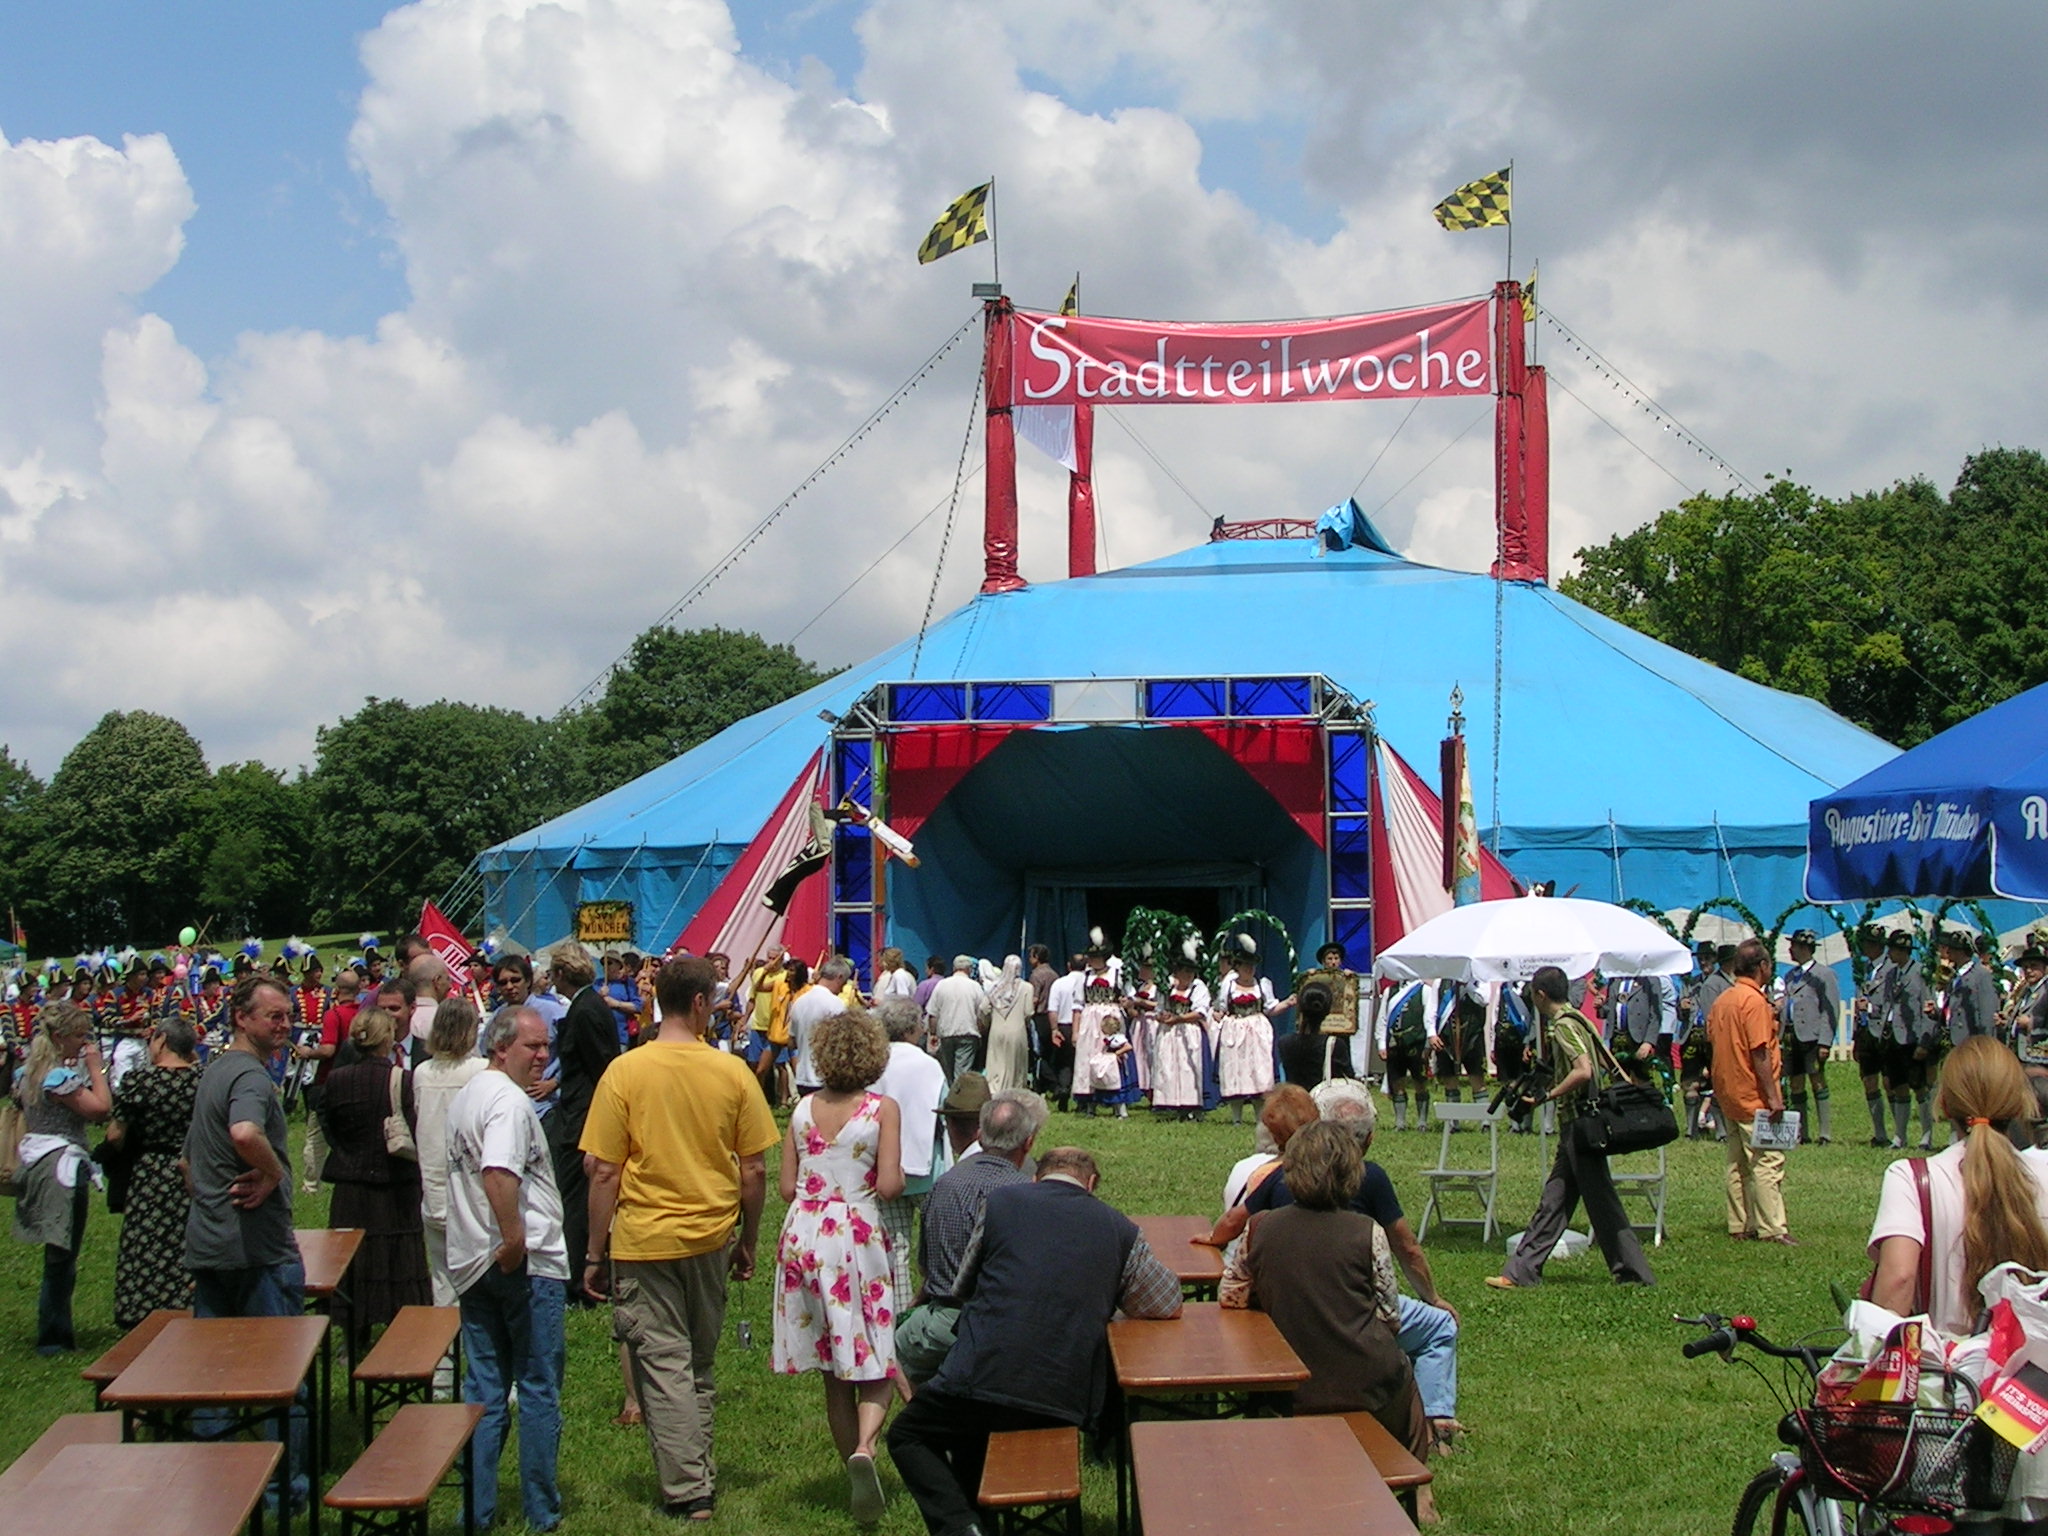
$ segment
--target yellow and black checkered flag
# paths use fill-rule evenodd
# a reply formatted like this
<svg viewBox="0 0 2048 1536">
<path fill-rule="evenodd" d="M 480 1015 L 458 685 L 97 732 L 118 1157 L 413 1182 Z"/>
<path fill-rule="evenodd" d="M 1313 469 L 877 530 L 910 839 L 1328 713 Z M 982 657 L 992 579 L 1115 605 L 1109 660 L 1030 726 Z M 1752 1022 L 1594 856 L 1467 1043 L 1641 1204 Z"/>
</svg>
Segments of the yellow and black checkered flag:
<svg viewBox="0 0 2048 1536">
<path fill-rule="evenodd" d="M 1540 262 L 1532 263 L 1531 274 L 1523 288 L 1522 299 L 1522 317 L 1525 323 L 1534 323 L 1537 317 L 1537 287 Z"/>
<path fill-rule="evenodd" d="M 986 206 L 993 182 L 972 189 L 955 200 L 932 227 L 919 248 L 918 257 L 920 264 L 926 264 L 989 238 L 986 213 Z"/>
<path fill-rule="evenodd" d="M 1078 301 L 1079 279 L 1078 274 L 1060 307 L 1059 314 L 1066 316 L 1078 315 Z"/>
<path fill-rule="evenodd" d="M 1511 194 L 1511 170 L 1506 169 L 1462 186 L 1435 207 L 1434 214 L 1440 225 L 1447 230 L 1462 230 L 1510 224 Z"/>
</svg>

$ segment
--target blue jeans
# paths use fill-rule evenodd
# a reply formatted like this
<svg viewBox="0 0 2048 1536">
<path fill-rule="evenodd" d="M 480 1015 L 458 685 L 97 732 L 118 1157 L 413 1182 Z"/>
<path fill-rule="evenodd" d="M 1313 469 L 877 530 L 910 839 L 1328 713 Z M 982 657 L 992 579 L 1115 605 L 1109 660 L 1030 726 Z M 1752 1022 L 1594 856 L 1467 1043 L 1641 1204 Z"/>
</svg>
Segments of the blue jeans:
<svg viewBox="0 0 2048 1536">
<path fill-rule="evenodd" d="M 92 1186 L 89 1169 L 82 1161 L 75 1169 L 76 1182 L 70 1193 L 69 1247 L 44 1244 L 41 1282 L 38 1299 L 37 1352 L 51 1355 L 76 1349 L 72 1310 L 76 1280 L 78 1256 L 87 1219 Z"/>
<path fill-rule="evenodd" d="M 1457 1374 L 1456 1343 L 1459 1325 L 1450 1312 L 1406 1295 L 1401 1295 L 1398 1342 L 1403 1352 L 1410 1357 L 1427 1418 L 1456 1418 Z"/>
<path fill-rule="evenodd" d="M 507 1275 L 493 1265 L 460 1298 L 463 1348 L 467 1359 L 464 1400 L 485 1408 L 473 1440 L 477 1480 L 473 1513 L 479 1526 L 488 1526 L 496 1516 L 499 1462 L 508 1427 L 508 1388 L 517 1385 L 519 1413 L 519 1464 L 525 1521 L 536 1531 L 552 1531 L 563 1517 L 557 1470 L 561 1423 L 560 1392 L 565 1363 L 565 1292 L 562 1280 L 530 1277 L 524 1269 Z"/>
<path fill-rule="evenodd" d="M 198 1318 L 251 1317 L 297 1317 L 305 1315 L 304 1268 L 297 1258 L 274 1265 L 194 1271 L 194 1315 Z M 305 1503 L 308 1489 L 308 1385 L 302 1382 L 290 1419 L 290 1436 L 285 1465 L 290 1469 L 294 1508 Z M 220 1410 L 201 1410 L 193 1415 L 193 1431 L 204 1440 L 232 1433 L 230 1417 Z M 271 1430 L 265 1428 L 265 1438 L 272 1438 Z"/>
</svg>

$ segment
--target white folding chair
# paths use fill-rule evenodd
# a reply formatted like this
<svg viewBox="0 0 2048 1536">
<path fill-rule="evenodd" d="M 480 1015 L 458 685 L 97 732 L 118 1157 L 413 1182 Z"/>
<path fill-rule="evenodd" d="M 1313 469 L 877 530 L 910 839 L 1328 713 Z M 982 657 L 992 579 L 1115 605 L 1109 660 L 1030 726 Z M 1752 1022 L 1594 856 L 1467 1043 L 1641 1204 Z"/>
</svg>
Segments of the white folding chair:
<svg viewBox="0 0 2048 1536">
<path fill-rule="evenodd" d="M 1659 1146 L 1656 1150 L 1656 1171 L 1625 1171 L 1615 1165 L 1620 1160 L 1610 1159 L 1611 1178 L 1618 1196 L 1626 1206 L 1630 1199 L 1642 1200 L 1648 1207 L 1648 1219 L 1632 1221 L 1631 1225 L 1638 1231 L 1653 1234 L 1653 1246 L 1661 1247 L 1665 1232 L 1667 1149 Z"/>
<path fill-rule="evenodd" d="M 1442 1126 L 1437 1166 L 1424 1171 L 1429 1184 L 1429 1196 L 1418 1225 L 1417 1240 L 1425 1238 L 1432 1219 L 1445 1226 L 1480 1226 L 1483 1242 L 1490 1242 L 1496 1226 L 1499 1115 L 1490 1113 L 1485 1103 L 1433 1102 L 1430 1113 Z M 1452 1131 L 1460 1124 L 1482 1125 L 1486 1131 L 1487 1165 L 1483 1168 L 1452 1166 Z M 1447 1196 L 1476 1196 L 1483 1214 L 1477 1216 L 1456 1216 L 1446 1213 Z"/>
</svg>

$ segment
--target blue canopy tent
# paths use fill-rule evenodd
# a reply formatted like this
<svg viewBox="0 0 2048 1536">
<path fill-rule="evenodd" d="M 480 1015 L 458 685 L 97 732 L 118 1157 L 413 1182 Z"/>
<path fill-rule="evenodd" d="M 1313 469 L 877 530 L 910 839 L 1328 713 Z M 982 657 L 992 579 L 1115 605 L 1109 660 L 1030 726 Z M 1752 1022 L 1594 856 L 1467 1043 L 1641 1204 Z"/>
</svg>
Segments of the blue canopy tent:
<svg viewBox="0 0 2048 1536">
<path fill-rule="evenodd" d="M 1895 750 L 1812 701 L 1749 683 L 1607 619 L 1539 584 L 1503 586 L 1497 850 L 1517 875 L 1604 900 L 1644 899 L 1662 910 L 1688 910 L 1715 896 L 1737 896 L 1768 919 L 1801 898 L 1807 802 L 1889 760 Z M 1127 569 L 979 596 L 930 628 L 914 673 L 917 680 L 1322 676 L 1371 706 L 1379 735 L 1412 764 L 1434 765 L 1454 683 L 1464 690 L 1478 825 L 1490 844 L 1496 835 L 1493 769 L 1495 582 L 1402 559 L 1360 518 L 1353 540 L 1217 541 Z M 911 680 L 913 646 L 907 642 L 729 730 L 628 785 L 481 854 L 488 924 L 529 945 L 570 932 L 578 901 L 631 899 L 641 946 L 667 945 L 746 850 L 833 730 L 820 711 L 839 716 L 877 685 Z M 1063 817 L 1063 803 L 1030 759 L 1051 748 L 1018 745 L 1015 763 L 991 761 L 955 807 L 940 807 L 920 842 L 946 854 L 918 873 L 921 888 L 968 876 L 976 859 L 1007 868 L 1027 859 L 1015 842 Z M 1107 828 L 1140 817 L 1157 832 L 1183 766 L 1224 795 L 1230 780 L 1212 764 L 1175 765 L 1165 750 L 1126 745 L 1103 758 L 1123 790 L 1092 800 L 1088 814 Z M 1270 896 L 1276 870 L 1299 851 L 1250 803 L 1234 825 L 1187 829 L 1221 867 L 1264 866 Z M 954 950 L 938 899 L 893 910 L 894 940 L 912 954 Z M 1107 867 L 1084 849 L 1050 849 L 1037 864 L 1046 900 Z"/>
<path fill-rule="evenodd" d="M 1809 806 L 1807 895 L 1815 901 L 1867 900 L 1894 897 L 1993 897 L 2048 901 L 2048 685 L 2039 686 L 1985 710 L 1814 802 Z"/>
</svg>

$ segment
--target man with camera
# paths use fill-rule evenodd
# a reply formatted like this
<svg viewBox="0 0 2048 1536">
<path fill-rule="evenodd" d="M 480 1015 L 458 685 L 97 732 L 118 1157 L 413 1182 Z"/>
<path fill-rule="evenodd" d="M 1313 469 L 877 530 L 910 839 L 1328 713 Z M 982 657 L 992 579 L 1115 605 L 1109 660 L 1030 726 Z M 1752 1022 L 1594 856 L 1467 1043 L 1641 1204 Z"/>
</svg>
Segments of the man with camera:
<svg viewBox="0 0 2048 1536">
<path fill-rule="evenodd" d="M 1525 1089 L 1522 1102 L 1535 1107 L 1546 1101 L 1555 1107 L 1558 1141 L 1556 1160 L 1521 1244 L 1500 1274 L 1486 1277 L 1486 1284 L 1498 1290 L 1540 1285 L 1543 1266 L 1582 1200 L 1606 1264 L 1618 1284 L 1653 1285 L 1654 1274 L 1616 1194 L 1605 1154 L 1582 1147 L 1572 1123 L 1590 1107 L 1601 1076 L 1596 1065 L 1597 1039 L 1594 1027 L 1569 1003 L 1570 981 L 1561 968 L 1546 965 L 1530 981 L 1531 1000 L 1540 1020 L 1536 1058 L 1551 1078 L 1548 1089 Z"/>
</svg>

